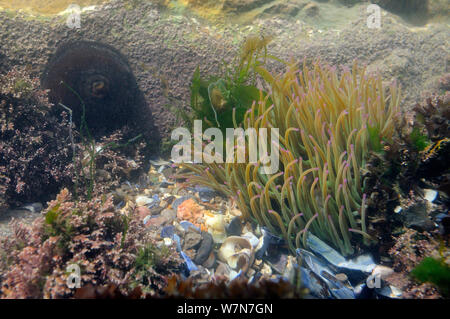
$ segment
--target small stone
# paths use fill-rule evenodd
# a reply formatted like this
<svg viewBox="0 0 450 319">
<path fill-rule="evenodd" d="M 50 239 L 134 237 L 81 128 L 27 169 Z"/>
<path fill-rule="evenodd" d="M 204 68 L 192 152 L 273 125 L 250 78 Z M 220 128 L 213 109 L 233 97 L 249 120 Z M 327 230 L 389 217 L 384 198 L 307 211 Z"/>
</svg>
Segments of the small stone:
<svg viewBox="0 0 450 319">
<path fill-rule="evenodd" d="M 186 250 L 193 249 L 197 249 L 199 246 L 202 240 L 202 236 L 199 234 L 195 232 L 188 232 L 185 237 L 184 240 L 184 249 Z"/>
<path fill-rule="evenodd" d="M 280 273 L 278 274 L 283 274 L 287 265 L 288 257 L 288 256 L 284 254 L 280 254 L 274 258 L 270 261 L 270 264 L 275 272 Z M 267 261 L 268 262 L 269 264 L 269 261 Z"/>
<path fill-rule="evenodd" d="M 184 252 L 192 261 L 195 258 L 196 254 L 196 250 L 194 249 L 187 249 L 189 250 L 184 250 Z"/>
<path fill-rule="evenodd" d="M 213 199 L 216 194 L 215 190 L 214 190 L 211 188 L 204 186 L 200 186 L 196 185 L 194 189 L 195 189 L 196 195 L 202 202 L 209 202 Z"/>
<path fill-rule="evenodd" d="M 159 208 L 160 207 L 164 209 L 167 208 L 168 204 L 168 202 L 164 200 L 161 200 L 159 204 Z"/>
<path fill-rule="evenodd" d="M 335 278 L 340 281 L 342 282 L 346 282 L 348 279 L 347 275 L 343 273 L 339 273 L 335 275 Z"/>
<path fill-rule="evenodd" d="M 40 213 L 43 209 L 43 205 L 41 203 L 37 202 L 35 203 L 29 204 L 24 206 L 23 208 L 28 210 L 33 213 Z"/>
<path fill-rule="evenodd" d="M 165 209 L 161 211 L 160 216 L 161 216 L 167 219 L 169 223 L 171 223 L 176 219 L 176 215 L 177 215 L 175 210 L 171 209 Z"/>
<path fill-rule="evenodd" d="M 158 186 L 162 189 L 168 189 L 169 187 L 170 185 L 171 187 L 172 183 L 165 181 L 164 181 Z"/>
<path fill-rule="evenodd" d="M 168 223 L 168 220 L 162 216 L 158 216 L 158 217 L 149 218 L 145 224 L 146 227 L 149 228 L 159 228 L 163 226 Z"/>
<path fill-rule="evenodd" d="M 213 268 L 213 267 L 215 263 L 216 259 L 215 255 L 213 251 L 212 250 L 208 258 L 202 265 L 203 267 L 208 268 Z"/>
<path fill-rule="evenodd" d="M 222 276 L 228 278 L 230 274 L 231 270 L 231 268 L 226 264 L 222 262 L 218 262 L 218 266 L 215 271 L 215 276 Z"/>
<path fill-rule="evenodd" d="M 225 227 L 227 235 L 232 236 L 240 236 L 242 231 L 242 223 L 240 218 L 238 217 L 234 217 L 229 224 Z"/>
<path fill-rule="evenodd" d="M 382 279 L 384 279 L 388 277 L 395 272 L 394 271 L 392 268 L 380 265 L 378 265 L 373 269 L 372 274 L 372 276 L 377 277 L 379 276 Z"/>
<path fill-rule="evenodd" d="M 270 277 L 272 274 L 272 270 L 270 266 L 268 264 L 264 263 L 262 269 L 261 267 L 261 271 L 260 271 L 262 275 L 266 277 Z"/>
<path fill-rule="evenodd" d="M 169 194 L 166 194 L 165 198 L 164 196 L 164 199 L 168 204 L 169 205 L 173 203 L 176 198 L 175 197 L 175 196 Z"/>
<path fill-rule="evenodd" d="M 137 206 L 145 206 L 151 204 L 155 201 L 153 198 L 150 198 L 146 196 L 137 196 L 135 202 Z"/>
<path fill-rule="evenodd" d="M 172 246 L 173 242 L 174 241 L 170 238 L 167 237 L 162 240 L 164 240 L 164 244 L 167 246 Z"/>
<path fill-rule="evenodd" d="M 428 202 L 424 200 L 419 202 L 415 203 L 407 209 L 402 213 L 405 223 L 407 227 L 416 229 L 420 231 L 432 231 L 435 227 L 434 223 L 429 219 L 428 214 Z"/>
<path fill-rule="evenodd" d="M 160 214 L 163 210 L 163 208 L 162 207 L 156 206 L 157 207 L 153 207 L 151 210 L 151 214 L 153 215 L 156 215 Z"/>
<path fill-rule="evenodd" d="M 151 214 L 151 213 L 150 209 L 145 206 L 140 206 L 135 209 L 135 213 L 138 215 L 140 220 L 145 220 L 143 219 Z"/>
<path fill-rule="evenodd" d="M 214 241 L 213 240 L 212 235 L 206 232 L 202 232 L 201 234 L 202 236 L 202 240 L 199 248 L 198 248 L 196 256 L 194 262 L 197 264 L 203 264 L 208 258 L 213 248 Z"/>
</svg>

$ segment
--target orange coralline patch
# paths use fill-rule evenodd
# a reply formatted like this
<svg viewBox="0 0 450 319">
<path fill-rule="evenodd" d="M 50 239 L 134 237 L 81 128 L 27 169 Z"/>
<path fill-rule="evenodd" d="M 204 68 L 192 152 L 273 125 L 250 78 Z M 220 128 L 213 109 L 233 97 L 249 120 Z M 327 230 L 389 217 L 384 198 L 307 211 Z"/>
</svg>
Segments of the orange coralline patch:
<svg viewBox="0 0 450 319">
<path fill-rule="evenodd" d="M 190 222 L 196 226 L 200 228 L 203 221 L 203 218 L 205 211 L 203 207 L 198 204 L 191 198 L 190 198 L 179 205 L 177 209 L 177 218 L 180 220 L 185 220 Z"/>
</svg>

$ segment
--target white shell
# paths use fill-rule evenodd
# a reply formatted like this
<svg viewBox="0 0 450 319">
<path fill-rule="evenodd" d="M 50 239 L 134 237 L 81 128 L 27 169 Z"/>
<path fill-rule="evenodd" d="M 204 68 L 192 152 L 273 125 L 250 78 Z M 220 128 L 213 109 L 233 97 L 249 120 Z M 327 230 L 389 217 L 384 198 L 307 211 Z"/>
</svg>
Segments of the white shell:
<svg viewBox="0 0 450 319">
<path fill-rule="evenodd" d="M 225 225 L 225 216 L 220 214 L 216 214 L 212 217 L 207 215 L 204 216 L 205 221 L 205 225 L 207 226 L 208 231 L 212 236 L 215 243 L 223 243 L 226 238 Z"/>
<path fill-rule="evenodd" d="M 259 239 L 252 233 L 250 232 L 248 232 L 244 234 L 243 233 L 242 237 L 247 238 L 250 242 L 252 246 L 252 247 L 256 247 L 259 243 Z"/>
<path fill-rule="evenodd" d="M 227 263 L 231 268 L 237 271 L 242 270 L 244 274 L 248 269 L 249 269 L 253 262 L 254 258 L 254 254 L 252 246 L 250 242 L 247 238 L 236 236 L 231 236 L 226 238 L 219 250 L 218 255 L 220 260 Z"/>
<path fill-rule="evenodd" d="M 424 199 L 430 202 L 431 203 L 437 198 L 438 192 L 436 190 L 428 189 L 424 189 Z"/>
</svg>

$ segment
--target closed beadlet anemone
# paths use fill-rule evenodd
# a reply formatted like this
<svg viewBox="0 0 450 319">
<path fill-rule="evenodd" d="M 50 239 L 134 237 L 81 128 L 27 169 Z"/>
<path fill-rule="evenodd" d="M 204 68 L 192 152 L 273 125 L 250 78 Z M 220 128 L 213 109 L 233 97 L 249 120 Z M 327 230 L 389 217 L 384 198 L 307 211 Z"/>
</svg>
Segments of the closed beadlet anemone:
<svg viewBox="0 0 450 319">
<path fill-rule="evenodd" d="M 42 77 L 42 85 L 45 89 L 49 89 L 49 100 L 55 104 L 61 103 L 72 109 L 74 123 L 80 128 L 83 112 L 82 100 L 85 105 L 85 120 L 90 132 L 95 136 L 100 136 L 108 134 L 126 125 L 132 128 L 136 128 L 148 138 L 150 136 L 154 138 L 157 134 L 153 124 L 151 113 L 145 102 L 145 98 L 139 89 L 136 80 L 126 59 L 120 52 L 111 46 L 97 42 L 85 41 L 76 41 L 61 45 L 48 63 Z M 62 111 L 62 108 L 54 107 L 58 111 Z"/>
<path fill-rule="evenodd" d="M 274 232 L 283 235 L 292 251 L 299 247 L 305 247 L 308 233 L 312 233 L 347 255 L 353 254 L 356 242 L 370 243 L 371 239 L 366 230 L 366 197 L 361 170 L 365 165 L 370 150 L 379 150 L 382 141 L 391 139 L 394 132 L 395 119 L 399 112 L 399 89 L 395 83 L 390 85 L 389 95 L 380 77 L 369 75 L 355 62 L 352 70 L 344 69 L 340 76 L 335 68 L 315 62 L 310 69 L 304 63 L 302 71 L 295 65 L 290 65 L 284 75 L 274 78 L 265 69 L 258 69 L 270 87 L 269 94 L 260 98 L 247 113 L 244 120 L 244 128 L 279 128 L 280 172 L 270 175 L 262 174 L 260 163 L 186 164 L 195 174 L 189 175 L 189 182 L 205 184 L 235 198 L 245 218 L 253 220 Z M 248 136 L 245 153 L 248 159 Z"/>
</svg>

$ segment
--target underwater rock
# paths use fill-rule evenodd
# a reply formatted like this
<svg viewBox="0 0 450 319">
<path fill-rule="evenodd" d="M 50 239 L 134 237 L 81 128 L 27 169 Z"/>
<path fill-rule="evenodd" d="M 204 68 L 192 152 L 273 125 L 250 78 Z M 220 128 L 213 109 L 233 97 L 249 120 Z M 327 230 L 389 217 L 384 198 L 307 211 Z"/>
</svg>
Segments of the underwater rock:
<svg viewBox="0 0 450 319">
<path fill-rule="evenodd" d="M 269 256 L 273 258 L 267 258 L 267 263 L 271 266 L 274 271 L 280 274 L 284 274 L 287 266 L 288 260 L 288 255 L 281 253 L 279 254 L 276 255 L 278 256 Z"/>
<path fill-rule="evenodd" d="M 406 227 L 429 231 L 435 228 L 434 222 L 429 219 L 428 214 L 429 208 L 428 201 L 423 200 L 415 203 L 405 209 L 399 214 L 402 218 L 404 222 Z"/>
<path fill-rule="evenodd" d="M 126 59 L 120 52 L 111 46 L 97 42 L 83 41 L 62 44 L 48 63 L 42 77 L 42 87 L 49 90 L 49 100 L 56 105 L 62 103 L 73 111 L 73 120 L 79 129 L 81 124 L 84 104 L 86 125 L 93 136 L 101 136 L 112 132 L 117 129 L 127 126 L 144 134 L 146 140 L 155 139 L 157 134 L 154 130 L 151 112 L 146 106 L 145 100 L 137 85 L 136 80 Z M 60 113 L 64 110 L 60 107 L 55 107 L 55 112 Z"/>
<path fill-rule="evenodd" d="M 447 212 L 447 214 L 441 214 L 443 213 L 436 215 L 436 220 L 439 224 L 439 231 L 442 235 L 446 235 L 450 234 L 450 216 Z"/>
<path fill-rule="evenodd" d="M 202 266 L 206 268 L 212 268 L 214 265 L 216 261 L 215 253 L 212 250 L 209 256 L 206 261 L 202 263 Z M 197 258 L 196 259 L 197 261 Z"/>
<path fill-rule="evenodd" d="M 184 238 L 184 249 L 186 250 L 193 249 L 197 249 L 199 246 L 202 240 L 202 236 L 199 233 L 191 231 L 187 233 Z"/>
<path fill-rule="evenodd" d="M 27 210 L 33 213 L 40 213 L 43 209 L 44 208 L 42 204 L 43 203 L 35 202 L 37 203 L 33 203 L 23 206 L 22 208 Z"/>
<path fill-rule="evenodd" d="M 161 216 L 153 217 L 149 215 L 144 219 L 144 223 L 147 228 L 152 228 L 157 229 L 167 224 L 168 224 L 168 220 L 165 217 Z"/>
<path fill-rule="evenodd" d="M 207 232 L 203 232 L 201 233 L 202 237 L 202 240 L 200 244 L 200 246 L 197 251 L 196 258 L 195 256 L 194 262 L 197 264 L 203 264 L 209 259 L 213 249 L 213 244 L 214 244 L 212 236 L 208 233 Z M 204 266 L 208 268 L 206 265 Z"/>
<path fill-rule="evenodd" d="M 185 220 L 181 221 L 180 220 L 179 224 L 183 230 L 185 232 L 190 231 L 192 229 L 197 232 L 199 232 L 201 231 L 200 228 L 199 228 L 192 223 L 188 221 L 183 221 Z"/>
<path fill-rule="evenodd" d="M 237 236 L 241 235 L 242 229 L 242 223 L 240 217 L 236 216 L 231 220 L 229 224 L 225 227 L 227 235 L 232 236 Z"/>
<path fill-rule="evenodd" d="M 176 211 L 172 209 L 165 209 L 161 211 L 160 215 L 167 219 L 168 221 L 168 223 L 172 223 L 176 218 Z"/>
<path fill-rule="evenodd" d="M 151 215 L 150 209 L 144 206 L 138 206 L 140 207 L 136 207 L 135 212 L 139 217 L 142 221 L 143 220 L 148 216 Z"/>
<path fill-rule="evenodd" d="M 438 196 L 438 191 L 430 189 L 424 189 L 424 199 L 431 203 L 435 201 Z"/>
<path fill-rule="evenodd" d="M 194 188 L 195 192 L 198 192 L 200 200 L 203 202 L 210 202 L 216 195 L 216 191 L 208 187 L 196 185 Z"/>
<path fill-rule="evenodd" d="M 146 196 L 137 196 L 137 197 L 135 201 L 137 206 L 146 206 L 152 204 L 154 201 L 154 199 Z"/>
<path fill-rule="evenodd" d="M 374 277 L 378 277 L 383 280 L 394 273 L 394 271 L 392 268 L 380 265 L 377 265 L 373 270 L 371 275 Z"/>
</svg>

